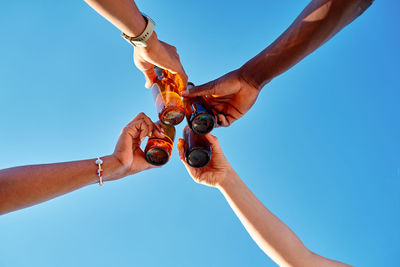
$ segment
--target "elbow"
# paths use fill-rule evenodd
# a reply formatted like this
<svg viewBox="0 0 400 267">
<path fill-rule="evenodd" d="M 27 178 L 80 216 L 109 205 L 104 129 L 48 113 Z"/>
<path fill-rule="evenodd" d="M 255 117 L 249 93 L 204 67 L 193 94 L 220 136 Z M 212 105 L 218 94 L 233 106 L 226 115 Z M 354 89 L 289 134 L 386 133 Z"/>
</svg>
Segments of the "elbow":
<svg viewBox="0 0 400 267">
<path fill-rule="evenodd" d="M 353 1 L 355 5 L 356 5 L 358 9 L 358 13 L 361 14 L 365 12 L 363 11 L 365 11 L 371 6 L 374 1 L 375 0 L 355 0 Z"/>
<path fill-rule="evenodd" d="M 372 4 L 375 1 L 373 0 L 362 0 L 360 4 L 360 8 L 362 11 L 363 12 L 369 8 Z"/>
<path fill-rule="evenodd" d="M 343 14 L 348 14 L 348 16 L 346 20 L 346 24 L 350 23 L 365 12 L 372 4 L 375 0 L 336 0 L 338 4 L 338 6 L 337 7 L 342 10 Z M 340 2 L 342 5 L 339 4 Z"/>
<path fill-rule="evenodd" d="M 375 1 L 373 0 L 360 0 L 358 1 L 357 12 L 357 17 L 364 13 L 372 4 Z"/>
</svg>

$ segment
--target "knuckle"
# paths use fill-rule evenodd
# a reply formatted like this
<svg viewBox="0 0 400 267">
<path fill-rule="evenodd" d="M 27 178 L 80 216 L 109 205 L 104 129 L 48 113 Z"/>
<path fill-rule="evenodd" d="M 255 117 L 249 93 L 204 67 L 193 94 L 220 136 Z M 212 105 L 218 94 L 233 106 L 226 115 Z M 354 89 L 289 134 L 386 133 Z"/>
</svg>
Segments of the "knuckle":
<svg viewBox="0 0 400 267">
<path fill-rule="evenodd" d="M 132 126 L 129 125 L 125 126 L 122 130 L 122 134 L 128 134 L 129 133 Z"/>
</svg>

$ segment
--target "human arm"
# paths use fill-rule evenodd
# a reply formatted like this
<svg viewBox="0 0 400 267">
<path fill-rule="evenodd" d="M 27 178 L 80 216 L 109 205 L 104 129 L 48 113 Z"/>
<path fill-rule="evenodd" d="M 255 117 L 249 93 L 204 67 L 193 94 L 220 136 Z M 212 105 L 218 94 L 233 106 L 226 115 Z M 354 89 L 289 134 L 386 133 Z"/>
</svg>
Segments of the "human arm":
<svg viewBox="0 0 400 267">
<path fill-rule="evenodd" d="M 210 162 L 206 167 L 199 169 L 192 168 L 186 164 L 184 157 L 184 141 L 180 139 L 178 145 L 179 154 L 181 159 L 189 173 L 196 182 L 209 186 L 216 187 L 223 195 L 247 231 L 260 248 L 274 261 L 281 266 L 311 267 L 313 266 L 320 267 L 349 266 L 349 265 L 322 257 L 314 253 L 307 249 L 298 237 L 280 220 L 263 205 L 244 183 L 230 165 L 223 153 L 216 137 L 210 135 L 206 136 L 212 147 L 212 158 Z"/>
<path fill-rule="evenodd" d="M 243 116 L 252 106 L 255 102 L 262 88 L 275 77 L 281 74 L 289 69 L 326 42 L 347 25 L 360 15 L 372 4 L 373 0 L 313 0 L 303 11 L 283 34 L 270 45 L 238 69 L 231 72 L 211 82 L 193 88 L 182 95 L 192 97 L 202 95 L 209 95 L 209 101 L 214 106 L 216 111 L 220 114 L 219 118 L 221 126 L 228 126 L 233 122 Z"/>
<path fill-rule="evenodd" d="M 23 166 L 0 170 L 0 214 L 6 213 L 37 204 L 39 203 L 76 190 L 82 187 L 100 182 L 96 172 L 99 167 L 95 164 L 96 158 L 85 160 L 59 163 Z M 150 120 L 145 114 L 142 113 L 137 116 L 123 129 L 119 138 L 113 154 L 106 156 L 100 158 L 103 160 L 102 168 L 104 171 L 103 177 L 104 181 L 111 181 L 149 169 L 153 167 L 145 161 L 144 154 L 140 147 L 141 141 L 147 136 L 155 135 L 161 137 L 163 136 L 161 128 Z"/>
<path fill-rule="evenodd" d="M 159 40 L 155 31 L 147 41 L 148 47 L 134 47 L 134 61 L 139 70 L 143 72 L 146 80 L 146 87 L 150 88 L 156 75 L 152 66 L 155 65 L 167 70 L 174 74 L 179 74 L 186 84 L 187 80 L 187 76 L 180 61 L 179 56 L 175 47 Z M 133 0 L 85 0 L 85 2 L 124 33 L 132 37 L 137 37 L 144 31 L 147 22 L 143 17 L 138 8 Z"/>
</svg>

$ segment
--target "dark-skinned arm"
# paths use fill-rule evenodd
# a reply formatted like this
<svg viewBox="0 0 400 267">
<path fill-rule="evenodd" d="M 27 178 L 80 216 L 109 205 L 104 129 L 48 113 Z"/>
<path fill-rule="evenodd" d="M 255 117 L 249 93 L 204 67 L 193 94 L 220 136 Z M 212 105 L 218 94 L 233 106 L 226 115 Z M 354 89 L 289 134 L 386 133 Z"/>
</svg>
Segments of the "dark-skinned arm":
<svg viewBox="0 0 400 267">
<path fill-rule="evenodd" d="M 281 36 L 265 49 L 241 67 L 241 74 L 243 78 L 257 88 L 260 89 L 266 85 L 271 80 L 289 69 L 322 45 L 359 16 L 372 4 L 373 0 L 314 0 L 309 4 L 286 31 Z"/>
<path fill-rule="evenodd" d="M 373 0 L 313 0 L 302 12 L 285 32 L 270 45 L 238 69 L 228 73 L 217 79 L 183 92 L 183 96 L 187 97 L 206 96 L 210 104 L 218 115 L 218 123 L 222 126 L 228 126 L 235 121 L 242 117 L 254 104 L 262 88 L 271 80 L 289 69 L 322 45 L 359 16 L 372 4 Z"/>
</svg>

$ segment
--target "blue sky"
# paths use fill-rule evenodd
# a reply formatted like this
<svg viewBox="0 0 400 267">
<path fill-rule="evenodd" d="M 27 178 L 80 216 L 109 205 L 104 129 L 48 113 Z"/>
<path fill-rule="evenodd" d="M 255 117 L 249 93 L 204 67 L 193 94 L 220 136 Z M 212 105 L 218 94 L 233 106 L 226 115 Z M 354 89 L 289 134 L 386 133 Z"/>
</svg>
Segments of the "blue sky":
<svg viewBox="0 0 400 267">
<path fill-rule="evenodd" d="M 311 250 L 322 255 L 358 266 L 399 266 L 400 209 L 400 143 L 399 40 L 398 1 L 378 1 L 361 17 L 313 54 L 266 86 L 252 110 L 229 128 L 215 130 L 228 159 L 246 183 L 267 207 L 286 223 Z M 47 163 L 91 158 L 112 153 L 121 128 L 141 111 L 156 119 L 151 92 L 145 89 L 142 74 L 133 67 L 132 49 L 120 36 L 120 32 L 81 1 L 6 1 L 0 7 L 0 168 L 29 164 Z M 170 162 L 162 168 L 141 173 L 100 187 L 91 186 L 36 206 L 5 215 L 0 217 L 0 267 L 41 266 L 275 266 L 273 262 L 255 245 L 218 191 L 193 182 L 181 164 L 175 148 Z M 309 1 L 182 1 L 137 1 L 138 6 L 156 21 L 159 38 L 177 47 L 190 80 L 197 84 L 206 82 L 239 67 L 274 40 L 294 19 Z M 179 138 L 184 127 L 182 123 L 177 130 Z"/>
</svg>

